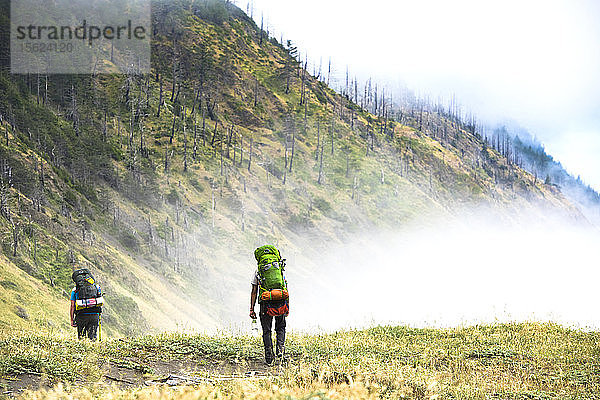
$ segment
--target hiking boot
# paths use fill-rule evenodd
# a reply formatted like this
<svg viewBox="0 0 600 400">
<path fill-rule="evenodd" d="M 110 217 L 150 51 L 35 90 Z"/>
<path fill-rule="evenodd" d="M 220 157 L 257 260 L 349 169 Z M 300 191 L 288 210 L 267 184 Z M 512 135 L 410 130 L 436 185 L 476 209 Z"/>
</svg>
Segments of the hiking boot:
<svg viewBox="0 0 600 400">
<path fill-rule="evenodd" d="M 273 353 L 272 346 L 270 349 L 266 349 L 265 352 L 265 361 L 268 366 L 269 366 L 273 365 L 275 357 Z"/>
<path fill-rule="evenodd" d="M 277 348 L 276 353 L 276 357 L 279 359 L 283 359 L 284 357 L 285 352 L 284 349 Z"/>
</svg>

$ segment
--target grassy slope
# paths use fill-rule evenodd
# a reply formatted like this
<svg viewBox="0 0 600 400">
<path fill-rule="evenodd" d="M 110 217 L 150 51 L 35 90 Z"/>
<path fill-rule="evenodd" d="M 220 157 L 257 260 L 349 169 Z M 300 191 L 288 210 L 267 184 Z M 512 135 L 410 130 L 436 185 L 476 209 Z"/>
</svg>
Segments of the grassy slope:
<svg viewBox="0 0 600 400">
<path fill-rule="evenodd" d="M 58 295 L 47 288 L 43 283 L 17 268 L 4 257 L 0 255 L 0 329 L 17 328 L 15 329 L 33 328 L 39 326 L 46 326 L 52 321 L 51 325 L 58 324 L 64 329 L 68 324 L 68 304 L 62 300 Z"/>
<path fill-rule="evenodd" d="M 210 398 L 214 395 L 236 398 L 251 396 L 258 398 L 325 398 L 369 398 L 378 396 L 391 398 L 432 399 L 470 398 L 475 399 L 594 399 L 600 389 L 598 333 L 572 330 L 551 324 L 522 323 L 447 329 L 415 329 L 404 327 L 378 327 L 365 330 L 316 335 L 290 335 L 288 342 L 289 364 L 283 369 L 276 367 L 269 371 L 276 375 L 265 379 L 238 379 L 233 381 L 202 384 L 196 389 L 187 388 L 185 396 L 179 391 L 141 389 L 144 398 Z M 107 364 L 113 363 L 140 374 L 146 372 L 146 380 L 157 374 L 152 367 L 167 363 L 170 367 L 169 372 L 216 378 L 232 373 L 213 369 L 223 361 L 228 361 L 241 374 L 249 370 L 261 358 L 259 338 L 218 336 L 212 337 L 169 334 L 126 340 L 111 340 L 100 345 L 76 342 L 61 336 L 6 332 L 0 337 L 0 376 L 10 376 L 19 373 L 44 373 L 52 380 L 86 382 L 87 389 L 73 389 L 78 397 L 90 390 L 100 398 L 107 389 L 92 385 L 106 373 Z M 122 392 L 113 392 L 119 398 L 134 398 L 139 388 Z M 24 398 L 54 398 L 58 395 L 41 393 Z M 186 365 L 188 370 L 177 369 L 181 365 Z"/>
<path fill-rule="evenodd" d="M 370 126 L 383 122 L 309 76 L 307 82 L 307 123 L 304 131 L 304 107 L 299 105 L 300 81 L 298 70 L 292 73 L 290 92 L 286 94 L 282 68 L 290 59 L 283 47 L 269 39 L 259 45 L 257 27 L 238 10 L 229 10 L 225 18 L 192 16 L 187 8 L 175 8 L 170 15 L 180 25 L 181 35 L 177 45 L 180 63 L 191 60 L 179 80 L 183 84 L 178 102 L 170 101 L 172 39 L 159 33 L 154 44 L 153 75 L 129 77 L 131 102 L 141 99 L 140 89 L 148 77 L 148 104 L 143 103 L 143 130 L 137 126 L 129 133 L 130 104 L 124 104 L 125 76 L 108 76 L 69 78 L 50 76 L 51 95 L 47 105 L 39 105 L 26 77 L 1 75 L 3 113 L 1 155 L 19 176 L 8 190 L 12 217 L 20 238 L 16 257 L 12 257 L 12 227 L 7 218 L 0 218 L 6 269 L 15 272 L 17 267 L 44 284 L 56 299 L 66 299 L 72 265 L 91 265 L 109 294 L 104 326 L 109 334 L 129 334 L 145 327 L 168 329 L 180 324 L 201 330 L 238 318 L 232 311 L 246 301 L 247 280 L 253 265 L 251 249 L 268 241 L 283 247 L 296 266 L 321 251 L 324 244 L 343 241 L 353 232 L 375 229 L 395 229 L 420 216 L 447 213 L 476 203 L 507 207 L 506 218 L 514 218 L 516 211 L 540 203 L 577 218 L 578 213 L 553 186 L 544 185 L 491 150 L 482 150 L 482 140 L 441 114 L 428 115 L 429 125 L 445 125 L 452 140 L 434 139 L 428 130 L 418 131 L 415 116 L 407 116 L 402 123 L 388 121 L 389 137 L 376 133 L 374 150 L 365 156 Z M 206 120 L 205 145 L 199 135 L 197 158 L 190 157 L 194 117 L 190 114 L 201 56 L 211 61 L 203 93 L 217 104 L 215 116 Z M 284 157 L 284 132 L 293 118 L 296 135 L 294 166 L 283 185 Z M 234 125 L 239 148 L 243 137 L 244 163 L 225 157 L 221 168 L 220 146 L 227 147 L 227 129 Z M 69 101 L 63 98 L 73 85 L 76 89 L 81 132 L 77 136 L 68 117 Z M 323 154 L 324 173 L 322 185 L 317 183 L 319 165 L 315 158 L 318 125 L 325 148 Z M 156 117 L 160 87 L 155 74 L 163 75 L 164 102 L 160 118 Z M 184 120 L 189 149 L 187 171 L 183 171 L 184 145 Z M 49 312 L 44 318 L 64 328 L 59 312 Z M 254 140 L 252 169 L 247 171 L 248 141 Z M 12 299 L 6 321 L 18 321 Z M 43 188 L 38 185 L 40 161 L 44 166 L 45 182 Z M 255 78 L 259 87 L 258 104 L 254 107 Z M 105 119 L 101 108 L 106 107 L 106 140 L 101 133 Z M 170 133 L 175 116 L 176 130 L 171 144 Z M 163 169 L 165 151 L 169 155 L 168 170 Z M 351 109 L 357 110 L 353 130 L 351 120 Z M 210 145 L 216 123 L 217 131 L 214 147 Z M 33 315 L 34 307 L 26 303 L 23 307 Z M 46 289 L 30 294 L 37 300 Z M 334 139 L 334 154 L 330 149 L 331 131 Z M 200 131 L 200 111 L 195 117 Z M 16 277 L 4 279 L 18 285 Z M 141 151 L 135 143 L 145 142 Z M 347 157 L 350 167 L 346 177 Z"/>
</svg>

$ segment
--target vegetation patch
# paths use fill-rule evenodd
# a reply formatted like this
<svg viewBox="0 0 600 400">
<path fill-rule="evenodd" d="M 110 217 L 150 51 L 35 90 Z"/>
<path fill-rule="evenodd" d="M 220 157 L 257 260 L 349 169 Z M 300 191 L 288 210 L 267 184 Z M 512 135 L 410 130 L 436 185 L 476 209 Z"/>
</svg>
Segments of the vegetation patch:
<svg viewBox="0 0 600 400">
<path fill-rule="evenodd" d="M 503 399 L 570 399 L 593 398 L 600 390 L 599 364 L 597 360 L 599 332 L 574 331 L 552 324 L 523 323 L 519 324 L 501 324 L 451 329 L 418 329 L 399 326 L 382 326 L 364 330 L 353 330 L 319 335 L 293 334 L 288 337 L 287 360 L 284 365 L 270 368 L 261 365 L 263 355 L 261 338 L 242 336 L 209 336 L 172 333 L 109 341 L 99 344 L 76 341 L 52 334 L 2 332 L 0 336 L 0 376 L 9 377 L 25 373 L 44 373 L 58 381 L 71 382 L 75 379 L 85 383 L 83 389 L 58 387 L 54 393 L 65 391 L 75 396 L 82 391 L 100 391 L 107 397 L 111 389 L 100 389 L 92 383 L 105 373 L 101 369 L 105 362 L 139 375 L 154 374 L 166 365 L 173 374 L 194 364 L 195 371 L 186 373 L 207 378 L 206 382 L 168 392 L 145 389 L 133 389 L 112 393 L 122 398 L 133 398 L 144 393 L 145 398 L 178 398 L 184 392 L 192 398 L 206 398 L 205 393 L 220 397 L 236 396 L 240 398 L 261 393 L 262 398 L 339 398 L 342 394 L 348 398 L 393 398 L 422 399 L 440 398 Z M 41 400 L 55 395 L 42 393 L 27 394 Z M 231 373 L 231 366 L 237 366 L 237 372 Z"/>
</svg>

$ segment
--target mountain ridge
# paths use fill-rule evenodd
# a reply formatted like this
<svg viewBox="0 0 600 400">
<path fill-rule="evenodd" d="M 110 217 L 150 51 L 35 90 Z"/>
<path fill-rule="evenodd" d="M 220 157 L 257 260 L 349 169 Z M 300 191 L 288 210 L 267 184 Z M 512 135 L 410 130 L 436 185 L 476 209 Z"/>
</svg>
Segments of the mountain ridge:
<svg viewBox="0 0 600 400">
<path fill-rule="evenodd" d="M 5 64 L 0 75 L 0 115 L 2 199 L 3 267 L 24 272 L 24 276 L 49 291 L 52 301 L 66 304 L 71 268 L 80 265 L 90 266 L 108 293 L 104 327 L 110 335 L 130 335 L 151 329 L 168 330 L 177 327 L 204 330 L 238 322 L 253 265 L 252 249 L 269 241 L 293 254 L 308 276 L 323 245 L 343 241 L 352 233 L 372 229 L 394 229 L 431 212 L 443 213 L 482 203 L 512 211 L 541 204 L 578 221 L 584 217 L 554 186 L 541 182 L 492 147 L 463 121 L 441 111 L 409 109 L 401 123 L 395 120 L 388 105 L 372 114 L 311 75 L 295 57 L 294 44 L 282 45 L 259 29 L 251 19 L 231 3 L 221 0 L 154 2 L 152 74 L 92 75 L 88 76 L 10 75 Z M 0 297 L 5 300 L 0 325 L 28 326 L 39 322 L 19 316 L 17 307 L 30 310 L 41 297 L 30 289 L 20 303 L 14 280 L 3 278 Z M 64 319 L 54 310 L 46 319 L 59 329 L 68 330 L 66 305 Z"/>
</svg>

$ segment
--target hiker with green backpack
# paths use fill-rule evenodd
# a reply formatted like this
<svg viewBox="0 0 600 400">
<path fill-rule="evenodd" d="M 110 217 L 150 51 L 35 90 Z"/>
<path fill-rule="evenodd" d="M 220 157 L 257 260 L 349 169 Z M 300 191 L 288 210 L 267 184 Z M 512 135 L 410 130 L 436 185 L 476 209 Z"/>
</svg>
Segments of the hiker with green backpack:
<svg viewBox="0 0 600 400">
<path fill-rule="evenodd" d="M 255 306 L 257 298 L 260 306 L 259 314 L 263 335 L 263 341 L 265 352 L 265 360 L 268 365 L 272 365 L 276 357 L 282 361 L 285 351 L 285 340 L 286 318 L 289 313 L 289 296 L 286 279 L 284 275 L 285 259 L 282 259 L 279 250 L 271 245 L 265 245 L 256 249 L 254 253 L 258 266 L 252 281 L 250 312 L 250 317 L 256 320 Z M 275 319 L 276 349 L 274 354 L 271 333 L 273 319 Z"/>
<path fill-rule="evenodd" d="M 71 303 L 70 312 L 71 326 L 77 327 L 78 338 L 81 340 L 86 337 L 93 341 L 97 339 L 100 323 L 100 317 L 104 300 L 101 289 L 88 269 L 84 268 L 73 271 L 72 278 L 76 286 L 72 289 L 71 296 Z"/>
</svg>

